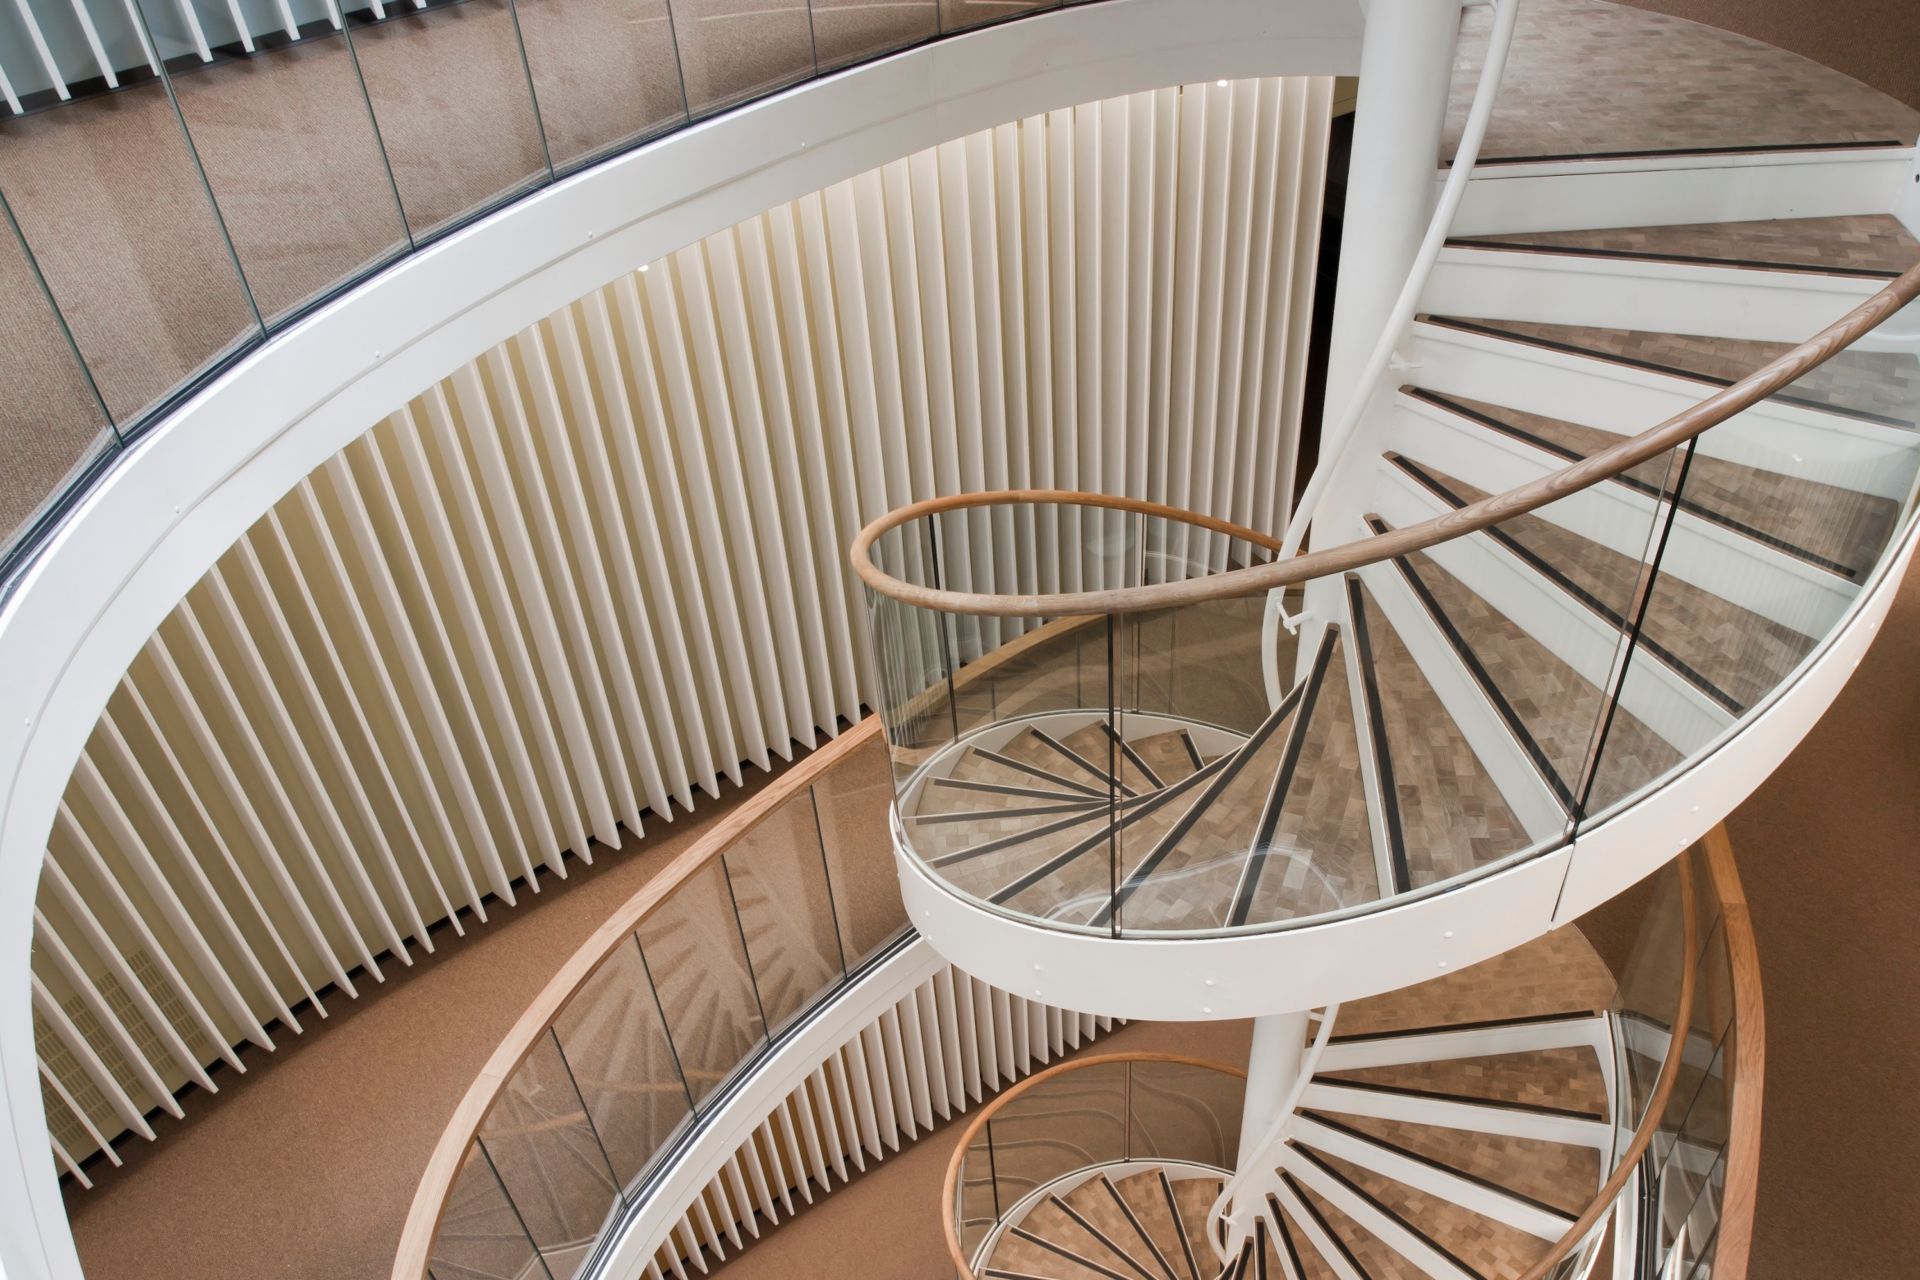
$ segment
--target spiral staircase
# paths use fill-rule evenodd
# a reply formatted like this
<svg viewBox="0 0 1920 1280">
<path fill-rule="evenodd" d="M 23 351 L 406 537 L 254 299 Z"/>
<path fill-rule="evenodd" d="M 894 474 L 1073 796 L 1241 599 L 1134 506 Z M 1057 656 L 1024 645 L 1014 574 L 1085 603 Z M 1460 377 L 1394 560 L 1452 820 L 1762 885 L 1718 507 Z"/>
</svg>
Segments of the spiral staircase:
<svg viewBox="0 0 1920 1280">
<path fill-rule="evenodd" d="M 1438 969 L 1531 952 L 1561 924 L 1667 861 L 1730 810 L 1782 753 L 1752 744 L 1823 707 L 1818 678 L 1909 559 L 1920 452 L 1920 216 L 1886 185 L 1875 208 L 1811 214 L 1789 188 L 1816 175 L 1798 142 L 1743 150 L 1562 156 L 1481 167 L 1447 238 L 1343 437 L 1334 419 L 1305 501 L 1313 551 L 1295 560 L 1298 543 L 1148 502 L 1058 490 L 966 495 L 903 507 L 863 531 L 853 558 L 868 586 L 898 788 L 895 844 L 911 917 L 943 955 L 993 982 L 1121 1017 L 1258 1019 L 1244 1106 L 1264 1111 L 1214 1158 L 1167 1158 L 1152 1137 L 1104 1150 L 1090 1103 L 1057 1082 L 1062 1171 L 1031 1178 L 996 1167 L 1033 1139 L 956 1155 L 952 1239 L 960 1273 L 1014 1280 L 1209 1280 L 1210 1276 L 1460 1280 L 1579 1275 L 1598 1264 L 1595 1188 L 1608 1201 L 1647 1149 L 1622 1137 L 1659 1124 L 1616 1096 L 1636 1054 L 1699 1076 L 1703 1047 L 1650 1021 L 1578 1002 L 1373 1035 L 1343 1021 L 1457 953 L 1416 940 L 1479 930 L 1530 865 L 1562 857 L 1550 908 Z M 1666 1250 L 1696 1204 L 1727 1175 L 1712 1144 L 1655 1142 L 1667 1170 L 1640 1219 L 1616 1218 L 1615 1274 L 1704 1274 L 1712 1258 Z M 1842 166 L 1906 151 L 1895 141 L 1823 148 L 1817 162 Z M 1009 581 L 993 566 L 1039 558 L 1038 577 Z M 1301 1007 L 1324 1004 L 1320 1035 L 1303 1044 Z M 1709 1131 L 1728 1123 L 1712 1101 L 1698 1117 Z"/>
<path fill-rule="evenodd" d="M 1567 145 L 1482 151 L 1518 0 L 1467 6 L 1458 71 L 1488 70 L 1440 173 L 1400 166 L 1361 123 L 1320 461 L 1286 529 L 1261 530 L 1135 495 L 1011 488 L 913 501 L 870 523 L 853 545 L 872 651 L 802 655 L 879 714 L 773 780 L 615 912 L 531 1004 L 462 1101 L 421 1181 L 394 1266 L 396 1280 L 558 1276 L 685 1279 L 970 1108 L 942 1206 L 956 1272 L 1005 1280 L 1585 1280 L 1694 1280 L 1712 1272 L 1722 1207 L 1751 1192 L 1758 1085 L 1753 946 L 1720 822 L 1808 732 L 1872 640 L 1920 539 L 1920 176 L 1910 138 L 1830 101 L 1776 141 L 1604 147 L 1585 130 L 1596 99 L 1522 63 L 1512 81 L 1531 135 Z M 703 694 L 720 709 L 781 693 L 774 633 L 754 631 L 753 603 L 792 614 L 852 583 L 776 579 L 930 476 L 1009 472 L 921 459 L 912 408 L 884 401 L 885 369 L 855 390 L 860 430 L 906 418 L 902 452 L 850 458 L 833 513 L 765 574 L 715 586 L 732 616 Z M 377 551 L 388 517 L 443 464 L 463 477 L 461 525 L 505 584 L 450 416 L 443 454 L 366 458 L 388 507 L 370 517 L 332 444 L 257 482 L 317 506 L 304 475 L 325 467 L 362 535 L 354 568 L 384 585 L 392 624 L 438 586 L 401 528 L 413 590 L 402 600 Z M 1197 356 L 1171 299 L 1165 350 L 1135 352 L 1130 330 L 1096 336 L 1111 375 L 1159 397 L 1173 436 L 1267 373 Z M 1373 0 L 1361 83 L 1438 140 L 1457 5 L 1433 4 L 1444 43 L 1386 29 L 1414 0 Z M 1026 1075 L 1131 1021 L 1254 1021 L 1247 1069 L 1164 1054 L 1081 1057 Z M 601 485 L 590 515 L 541 504 L 542 543 L 508 548 L 515 581 L 559 580 L 601 516 L 626 539 L 620 489 Z M 83 735 L 69 690 L 14 786 L 54 805 Z M 704 408 L 741 369 L 705 327 L 710 378 L 676 371 L 689 457 L 706 447 Z M 722 477 L 728 503 L 814 495 L 786 458 L 766 451 Z M 824 286 L 780 279 L 794 306 L 724 340 L 813 349 L 797 322 Z M 77 1274 L 46 1177 L 19 1219 L 52 1224 L 47 1275 Z M 1182 478 L 1183 501 L 1204 508 L 1252 469 L 1223 435 L 1219 476 Z M 548 438 L 577 498 L 607 455 L 574 457 L 559 393 Z M 240 737 L 255 734 L 190 606 L 183 616 Z M 1374 244 L 1374 205 L 1431 210 L 1433 231 Z M 1641 934 L 1604 957 L 1587 917 L 1624 901 Z M 54 663 L 106 689 L 132 660 L 70 662 L 49 641 L 20 670 Z M 1231 275 L 1230 257 L 1178 226 L 1180 271 Z M 648 737 L 641 714 L 616 727 L 603 699 L 594 731 L 613 760 Z M 277 731 L 319 810 L 326 786 L 283 707 Z M 752 561 L 744 536 L 717 501 L 692 513 L 714 543 Z M 42 857 L 102 956 L 111 943 L 34 830 Z M 627 641 L 607 625 L 570 636 L 583 670 Z M 1100 428 L 1060 412 L 1060 449 L 1111 449 Z M 249 498 L 182 522 L 212 548 Z M 1097 135 L 1045 166 L 1101 178 Z M 49 927 L 38 954 L 87 988 L 80 964 Z M 634 560 L 595 572 L 645 607 Z M 102 997 L 96 1027 L 48 1026 L 75 1051 L 116 1016 Z M 1424 68 L 1428 100 L 1400 94 L 1393 58 Z M 594 830 L 640 827 L 633 787 Z M 513 680 L 532 706 L 548 688 L 523 651 Z M 505 513 L 517 482 L 503 453 L 486 476 Z M 580 593 L 543 622 L 553 658 Z M 213 607 L 238 637 L 233 598 L 216 566 Z M 195 555 L 154 553 L 155 572 L 203 572 Z M 533 761 L 503 720 L 498 741 L 529 780 Z M 349 580 L 320 514 L 311 516 L 320 555 Z M 1224 173 L 1245 130 L 1204 140 Z M 184 598 L 145 576 L 138 611 Z M 817 248 L 844 269 L 854 221 Z M 251 652 L 255 692 L 277 706 L 272 671 Z M 192 789 L 135 689 L 147 735 Z M 86 1112 L 43 1061 L 38 1071 L 75 1117 Z M 244 535 L 248 591 L 273 604 Z M 562 809 L 596 802 L 555 773 Z M 921 198 L 929 227 L 967 208 Z M 460 582 L 470 629 L 485 629 L 471 584 Z M 461 680 L 481 755 L 494 747 Z M 389 680 L 394 734 L 415 734 Z M 270 511 L 278 562 L 301 569 Z M 1207 342 L 1252 341 L 1221 317 Z M 331 655 L 345 701 L 360 675 Z M 451 663 L 463 638 L 430 620 Z M 1096 269 L 1067 289 L 1100 300 Z M 452 728 L 423 730 L 452 760 Z M 630 450 L 629 481 L 659 465 Z M 876 316 L 890 284 L 864 280 Z"/>
</svg>

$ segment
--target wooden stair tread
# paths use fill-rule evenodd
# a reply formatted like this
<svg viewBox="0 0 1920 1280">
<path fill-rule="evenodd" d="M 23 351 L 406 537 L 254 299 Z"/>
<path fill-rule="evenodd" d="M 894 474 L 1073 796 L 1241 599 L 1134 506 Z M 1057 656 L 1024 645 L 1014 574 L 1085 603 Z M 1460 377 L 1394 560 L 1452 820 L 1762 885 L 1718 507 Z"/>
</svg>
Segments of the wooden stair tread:
<svg viewBox="0 0 1920 1280">
<path fill-rule="evenodd" d="M 1855 215 L 1504 234 L 1472 238 L 1477 242 L 1537 248 L 1562 248 L 1659 257 L 1675 257 L 1733 263 L 1765 264 L 1772 267 L 1862 271 L 1895 278 L 1920 259 L 1920 245 L 1898 220 L 1887 214 Z"/>
</svg>

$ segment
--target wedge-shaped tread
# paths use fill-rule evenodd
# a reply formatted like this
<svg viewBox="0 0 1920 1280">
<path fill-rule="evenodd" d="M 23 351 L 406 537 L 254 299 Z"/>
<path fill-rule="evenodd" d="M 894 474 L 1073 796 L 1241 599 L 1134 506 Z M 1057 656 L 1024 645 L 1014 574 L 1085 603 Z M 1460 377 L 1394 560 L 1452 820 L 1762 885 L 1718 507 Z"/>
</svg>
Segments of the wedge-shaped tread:
<svg viewBox="0 0 1920 1280">
<path fill-rule="evenodd" d="M 1200 1272 L 1201 1259 L 1192 1253 L 1178 1220 L 1172 1182 L 1161 1167 L 1115 1179 L 1113 1186 L 1146 1236 L 1153 1258 L 1164 1265 L 1171 1280 L 1209 1280 L 1211 1273 L 1204 1277 Z"/>
<path fill-rule="evenodd" d="M 1732 383 L 1793 349 L 1796 344 L 1520 321 L 1434 317 L 1436 322 L 1524 340 L 1718 384 Z M 1913 428 L 1920 417 L 1920 365 L 1901 354 L 1848 349 L 1776 394 L 1777 399 L 1858 416 L 1889 425 Z"/>
<path fill-rule="evenodd" d="M 1476 1058 L 1447 1059 L 1325 1073 L 1317 1078 L 1333 1083 L 1365 1084 L 1471 1100 L 1497 1102 L 1605 1119 L 1607 1112 L 1606 1081 L 1592 1052 L 1583 1048 L 1554 1048 Z"/>
<path fill-rule="evenodd" d="M 1733 712 L 1749 708 L 1785 678 L 1813 646 L 1813 639 L 1669 574 L 1655 574 L 1639 642 Z M 1624 630 L 1636 614 L 1644 567 L 1641 559 L 1616 552 L 1533 514 L 1514 516 L 1487 532 L 1492 537 L 1614 625 Z M 1445 501 L 1460 507 L 1489 495 L 1480 489 L 1428 465 L 1400 457 L 1395 463 Z"/>
<path fill-rule="evenodd" d="M 1122 878 L 1127 887 L 1121 911 L 1121 925 L 1126 931 L 1218 928 L 1227 921 L 1235 888 L 1242 876 L 1291 740 L 1292 726 L 1303 703 L 1297 698 L 1288 710 L 1278 712 L 1238 753 L 1181 819 L 1157 832 L 1145 827 L 1122 832 L 1119 851 Z"/>
<path fill-rule="evenodd" d="M 1768 470 L 1696 452 L 1689 464 L 1679 501 L 1681 509 L 1850 579 L 1862 580 L 1890 539 L 1899 515 L 1899 504 L 1892 499 L 1807 479 L 1788 470 Z M 1423 400 L 1569 462 L 1585 458 L 1626 439 L 1622 435 L 1564 420 L 1461 397 L 1446 396 L 1415 388 L 1403 388 L 1404 394 Z M 1613 481 L 1648 497 L 1667 496 L 1672 484 L 1665 455 L 1629 469 Z M 1793 466 L 1791 454 L 1778 458 L 1782 469 Z M 1714 430 L 1740 430 L 1737 421 Z"/>
<path fill-rule="evenodd" d="M 1575 1217 L 1585 1211 L 1601 1181 L 1601 1155 L 1591 1148 L 1372 1117 L 1350 1115 L 1316 1117 L 1473 1179 L 1503 1188 L 1509 1193 L 1555 1211 Z"/>
<path fill-rule="evenodd" d="M 1299 757 L 1286 783 L 1277 815 L 1241 890 L 1234 923 L 1260 924 L 1329 911 L 1377 899 L 1382 894 L 1361 773 L 1360 751 L 1344 648 L 1347 636 L 1334 637 L 1321 686 L 1302 728 Z"/>
<path fill-rule="evenodd" d="M 1532 842 L 1401 639 L 1387 621 L 1365 586 L 1350 578 L 1350 595 L 1362 671 L 1372 673 L 1365 686 L 1388 813 L 1389 839 L 1401 842 L 1392 852 L 1396 869 L 1407 877 L 1406 887 L 1417 888 L 1456 876 L 1526 848 Z"/>
<path fill-rule="evenodd" d="M 1491 1277 L 1520 1276 L 1549 1250 L 1552 1243 L 1340 1158 L 1313 1151 L 1307 1155 L 1382 1210 L 1427 1239 L 1432 1245 L 1456 1261 L 1470 1276 Z"/>
<path fill-rule="evenodd" d="M 1349 1264 L 1368 1280 L 1427 1280 L 1426 1276 L 1410 1262 L 1315 1191 L 1288 1175 L 1286 1181 L 1305 1208 L 1345 1254 Z"/>
<path fill-rule="evenodd" d="M 1668 259 L 1894 278 L 1920 259 L 1920 245 L 1899 221 L 1886 213 L 1857 215 L 1504 234 L 1474 238 L 1473 243 L 1572 250 L 1610 256 Z"/>
<path fill-rule="evenodd" d="M 1466 663 L 1493 692 L 1492 700 L 1570 810 L 1578 799 L 1606 704 L 1602 690 L 1423 552 L 1396 561 L 1398 569 Z M 1615 710 L 1589 807 L 1598 810 L 1680 763 L 1679 753 L 1630 712 Z"/>
</svg>

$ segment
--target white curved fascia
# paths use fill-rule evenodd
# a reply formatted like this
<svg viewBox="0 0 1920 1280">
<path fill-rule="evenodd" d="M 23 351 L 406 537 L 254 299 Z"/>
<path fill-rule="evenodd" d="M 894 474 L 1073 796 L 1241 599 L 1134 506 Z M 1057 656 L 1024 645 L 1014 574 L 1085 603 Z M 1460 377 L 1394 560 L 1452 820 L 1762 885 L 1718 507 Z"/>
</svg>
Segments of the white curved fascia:
<svg viewBox="0 0 1920 1280">
<path fill-rule="evenodd" d="M 952 137 L 1031 114 L 1136 91 L 1210 79 L 1356 72 L 1363 24 L 1355 4 L 1307 0 L 1103 0 L 965 34 L 825 78 L 685 129 L 543 190 L 401 262 L 270 340 L 144 436 L 62 522 L 0 611 L 0 945 L 6 958 L 0 1001 L 0 1276 L 13 1280 L 74 1280 L 80 1273 L 47 1143 L 33 1045 L 27 977 L 36 884 L 56 802 L 112 689 L 141 645 L 210 564 L 304 475 L 408 399 L 488 347 L 630 269 L 780 203 Z"/>
<path fill-rule="evenodd" d="M 1105 1016 L 1180 1021 L 1232 1019 L 1299 1010 L 1375 994 L 1489 959 L 1549 930 L 1570 852 L 1563 847 L 1455 891 L 1336 921 L 1273 932 L 1207 938 L 1113 939 L 1038 927 L 962 900 L 931 878 L 917 860 L 901 851 L 896 838 L 896 864 L 910 921 L 930 943 L 958 968 L 1017 995 Z"/>
<path fill-rule="evenodd" d="M 930 876 L 895 833 L 896 864 L 910 921 L 956 967 L 998 987 L 1045 1002 L 1116 1018 L 1174 1020 L 1243 1018 L 1304 1009 L 1393 990 L 1490 958 L 1577 918 L 1657 870 L 1731 813 L 1799 744 L 1832 703 L 1878 633 L 1920 541 L 1918 520 L 1837 636 L 1774 700 L 1694 766 L 1581 835 L 1576 843 L 1433 896 L 1326 923 L 1270 932 L 1207 938 L 1114 939 L 1036 926 L 964 900 Z"/>
</svg>

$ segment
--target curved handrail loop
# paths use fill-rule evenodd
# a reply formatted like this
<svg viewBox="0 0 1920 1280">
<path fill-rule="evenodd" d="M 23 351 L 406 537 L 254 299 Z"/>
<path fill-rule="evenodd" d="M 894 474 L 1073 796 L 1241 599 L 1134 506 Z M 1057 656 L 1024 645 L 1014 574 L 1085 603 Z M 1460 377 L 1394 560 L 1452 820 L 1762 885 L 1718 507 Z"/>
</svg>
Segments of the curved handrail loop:
<svg viewBox="0 0 1920 1280">
<path fill-rule="evenodd" d="M 923 500 L 893 510 L 864 526 L 853 542 L 850 558 L 856 574 L 875 593 L 915 606 L 944 613 L 1009 617 L 1042 617 L 1139 612 L 1262 593 L 1401 557 L 1485 529 L 1611 479 L 1694 438 L 1764 400 L 1826 362 L 1920 296 L 1919 263 L 1802 344 L 1656 426 L 1537 479 L 1413 525 L 1272 563 L 1168 583 L 1053 594 L 986 594 L 927 587 L 900 580 L 875 566 L 869 552 L 881 535 L 924 517 L 975 507 L 1042 502 L 1101 507 L 1158 516 L 1241 537 L 1277 551 L 1275 540 L 1227 523 L 1151 502 L 1069 491 L 1031 490 L 971 493 Z"/>
</svg>

